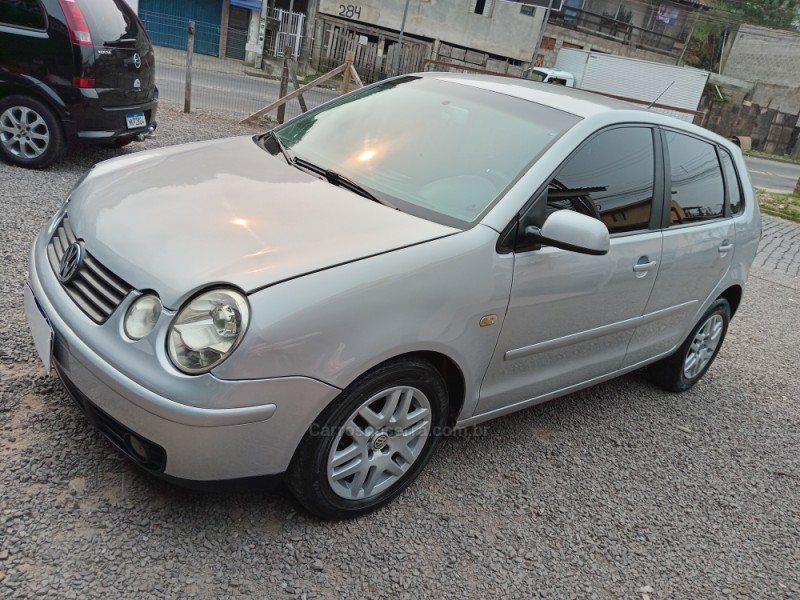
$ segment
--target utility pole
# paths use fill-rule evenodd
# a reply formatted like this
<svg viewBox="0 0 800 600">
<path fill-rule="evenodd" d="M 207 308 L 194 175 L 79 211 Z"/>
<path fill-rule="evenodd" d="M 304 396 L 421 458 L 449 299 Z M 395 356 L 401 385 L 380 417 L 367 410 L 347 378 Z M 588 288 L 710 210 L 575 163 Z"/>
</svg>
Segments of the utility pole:
<svg viewBox="0 0 800 600">
<path fill-rule="evenodd" d="M 254 59 L 254 67 L 259 70 L 262 66 L 263 56 L 266 34 L 266 30 L 267 18 L 269 14 L 269 5 L 266 0 L 262 0 L 262 4 L 260 16 L 258 38 L 258 42 L 256 48 L 256 55 Z"/>
<path fill-rule="evenodd" d="M 398 39 L 397 48 L 393 56 L 391 73 L 393 76 L 399 74 L 400 57 L 402 52 L 402 45 L 406 21 L 410 0 L 406 0 Z"/>
<path fill-rule="evenodd" d="M 534 67 L 545 29 L 546 25 L 548 22 L 552 9 L 554 0 L 549 0 L 546 10 L 544 19 L 539 31 L 534 45 L 532 57 L 530 63 L 530 68 Z M 530 71 L 526 70 L 526 79 Z"/>
</svg>

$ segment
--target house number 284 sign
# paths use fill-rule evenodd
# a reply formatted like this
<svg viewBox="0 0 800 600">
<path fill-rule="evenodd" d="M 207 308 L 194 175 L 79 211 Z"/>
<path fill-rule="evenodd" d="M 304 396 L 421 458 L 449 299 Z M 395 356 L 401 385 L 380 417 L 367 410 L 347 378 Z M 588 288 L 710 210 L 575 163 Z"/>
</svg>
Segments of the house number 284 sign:
<svg viewBox="0 0 800 600">
<path fill-rule="evenodd" d="M 349 4 L 339 4 L 339 11 L 338 15 L 343 17 L 350 18 L 354 18 L 361 19 L 361 7 L 357 5 Z"/>
</svg>

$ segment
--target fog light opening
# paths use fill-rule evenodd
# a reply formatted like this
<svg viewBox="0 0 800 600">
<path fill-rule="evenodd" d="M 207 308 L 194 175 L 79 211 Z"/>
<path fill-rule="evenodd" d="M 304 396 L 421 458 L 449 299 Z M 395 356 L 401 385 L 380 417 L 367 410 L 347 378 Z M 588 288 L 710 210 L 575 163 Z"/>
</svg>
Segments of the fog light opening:
<svg viewBox="0 0 800 600">
<path fill-rule="evenodd" d="M 148 451 L 145 445 L 135 436 L 129 435 L 127 440 L 130 451 L 134 458 L 139 460 L 145 464 L 148 460 Z"/>
</svg>

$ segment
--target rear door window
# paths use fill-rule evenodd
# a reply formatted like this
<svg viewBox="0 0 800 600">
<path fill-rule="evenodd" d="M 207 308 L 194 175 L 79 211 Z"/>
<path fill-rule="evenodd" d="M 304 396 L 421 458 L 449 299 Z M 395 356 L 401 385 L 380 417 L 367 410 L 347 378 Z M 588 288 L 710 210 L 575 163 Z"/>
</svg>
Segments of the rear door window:
<svg viewBox="0 0 800 600">
<path fill-rule="evenodd" d="M 674 225 L 705 221 L 722 217 L 724 212 L 725 189 L 720 165 L 715 146 L 697 138 L 671 131 L 664 131 L 669 152 L 671 188 L 670 223 Z"/>
<path fill-rule="evenodd" d="M 45 29 L 45 16 L 42 8 L 37 0 L 0 0 L 0 23 L 14 26 L 40 30 Z"/>
<path fill-rule="evenodd" d="M 135 44 L 141 36 L 145 35 L 139 20 L 124 0 L 76 0 L 89 26 L 93 44 L 97 46 L 121 44 Z"/>
</svg>

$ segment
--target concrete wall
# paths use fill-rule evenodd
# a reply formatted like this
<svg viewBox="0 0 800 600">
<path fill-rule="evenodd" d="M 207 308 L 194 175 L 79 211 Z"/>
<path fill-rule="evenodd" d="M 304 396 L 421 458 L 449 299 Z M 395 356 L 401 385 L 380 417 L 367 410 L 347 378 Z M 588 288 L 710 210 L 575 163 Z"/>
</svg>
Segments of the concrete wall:
<svg viewBox="0 0 800 600">
<path fill-rule="evenodd" d="M 407 34 L 444 42 L 453 45 L 476 49 L 486 53 L 526 62 L 531 60 L 535 40 L 544 17 L 544 11 L 538 8 L 532 16 L 522 14 L 520 4 L 498 0 L 486 0 L 483 14 L 475 14 L 476 0 L 416 0 L 410 4 L 405 30 Z M 353 4 L 344 4 L 339 0 L 319 0 L 319 13 L 350 19 L 355 21 L 399 31 L 406 0 L 353 0 Z"/>
<path fill-rule="evenodd" d="M 749 98 L 753 103 L 772 108 L 785 113 L 800 114 L 800 34 L 742 24 L 733 41 L 722 71 L 724 75 L 751 82 L 755 84 Z"/>
</svg>

